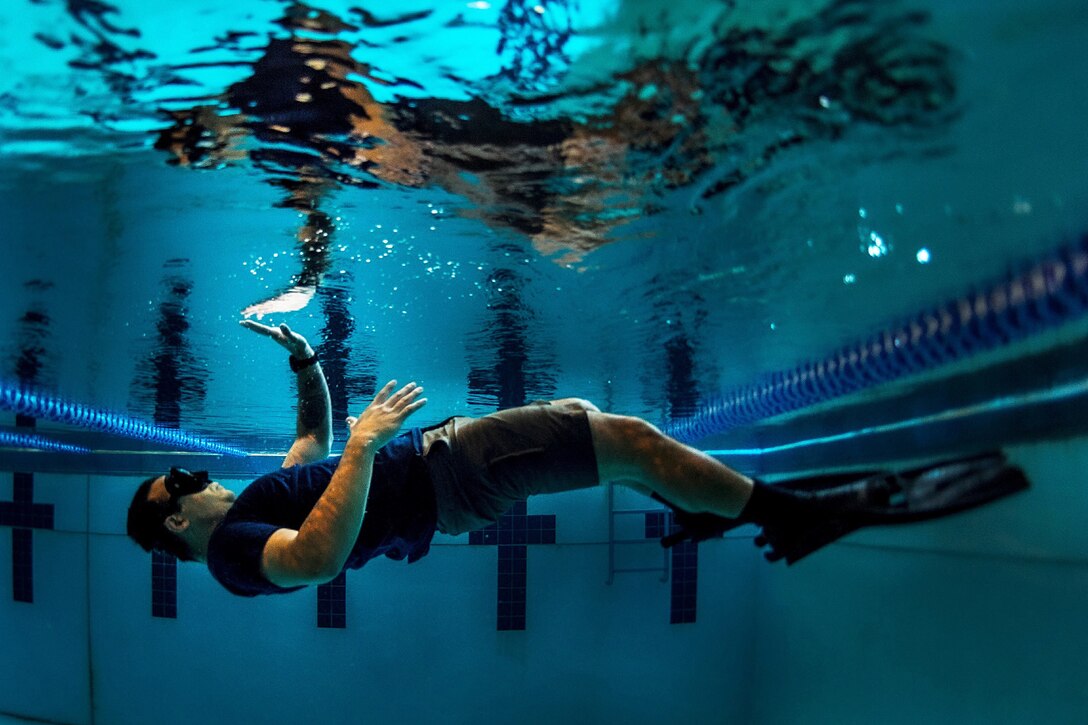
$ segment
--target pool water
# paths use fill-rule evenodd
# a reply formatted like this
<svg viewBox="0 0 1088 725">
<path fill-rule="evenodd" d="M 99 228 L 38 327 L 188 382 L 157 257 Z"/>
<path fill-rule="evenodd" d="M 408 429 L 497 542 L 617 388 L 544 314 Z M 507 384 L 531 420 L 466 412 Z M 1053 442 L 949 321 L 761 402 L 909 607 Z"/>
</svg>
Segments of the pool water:
<svg viewBox="0 0 1088 725">
<path fill-rule="evenodd" d="M 1032 9 L 836 3 L 720 8 L 713 4 L 587 6 L 394 6 L 373 19 L 355 7 L 254 3 L 227 11 L 211 5 L 166 9 L 27 2 L 8 11 L 3 133 L 6 239 L 18 277 L 6 289 L 12 311 L 2 322 L 11 357 L 38 334 L 82 348 L 108 333 L 112 361 L 60 359 L 40 368 L 37 384 L 89 403 L 153 418 L 166 388 L 178 401 L 171 419 L 240 442 L 255 429 L 290 425 L 291 413 L 280 404 L 290 380 L 235 322 L 244 316 L 289 320 L 337 359 L 338 413 L 383 376 L 416 377 L 429 386 L 436 406 L 482 413 L 507 400 L 502 381 L 467 373 L 509 353 L 530 399 L 573 390 L 617 410 L 660 419 L 692 412 L 702 397 L 829 350 L 1002 275 L 1082 233 L 1084 163 L 1076 4 Z M 165 354 L 175 361 L 167 374 L 156 361 Z"/>
<path fill-rule="evenodd" d="M 240 319 L 289 324 L 317 348 L 331 388 L 338 449 L 347 435 L 339 420 L 358 412 L 386 379 L 418 380 L 430 401 L 414 424 L 570 395 L 667 426 L 704 414 L 725 395 L 833 354 L 938 306 L 992 288 L 1087 239 L 1088 8 L 1073 0 L 1032 3 L 839 0 L 556 2 L 182 2 L 11 0 L 0 11 L 0 232 L 8 281 L 0 292 L 0 382 L 240 448 L 249 459 L 204 461 L 237 490 L 285 451 L 295 431 L 294 382 L 281 349 L 239 326 Z M 16 648 L 0 656 L 0 712 L 57 722 L 171 722 L 189 717 L 355 721 L 364 713 L 416 722 L 542 721 L 1015 722 L 1027 713 L 1075 723 L 1088 706 L 1077 688 L 1088 544 L 1076 523 L 1088 503 L 1080 488 L 1085 322 L 1072 307 L 1037 332 L 930 369 L 774 415 L 770 407 L 739 428 L 715 429 L 692 442 L 750 473 L 777 475 L 1006 447 L 1033 478 L 1033 491 L 955 524 L 859 535 L 805 569 L 765 570 L 752 552 L 750 532 L 700 546 L 698 563 L 670 559 L 671 579 L 633 573 L 603 586 L 609 514 L 602 492 L 577 492 L 530 505 L 524 516 L 555 515 L 557 548 L 530 548 L 529 621 L 513 631 L 494 626 L 496 546 L 451 536 L 408 576 L 392 566 L 358 575 L 346 632 L 313 628 L 310 598 L 246 606 L 226 599 L 202 571 L 181 573 L 176 617 L 149 617 L 147 557 L 124 540 L 117 513 L 144 467 L 160 468 L 170 447 L 3 409 L 0 426 L 92 448 L 84 457 L 0 447 L 0 502 L 14 502 L 20 476 L 35 474 L 34 501 L 57 505 L 51 530 L 33 530 L 34 602 L 0 600 Z M 209 667 L 235 690 L 165 714 L 142 692 L 173 642 L 190 642 L 177 672 Z M 295 685 L 266 662 L 297 657 L 311 668 L 301 681 L 327 703 L 317 716 L 302 701 L 270 705 L 269 694 Z M 0 521 L 0 582 L 21 577 L 26 527 Z M 29 695 L 53 666 L 78 683 L 68 695 Z M 832 664 L 871 687 L 853 711 Z M 907 682 L 912 702 L 884 710 L 882 694 Z M 683 623 L 673 623 L 683 586 L 690 587 Z M 208 631 L 197 612 L 224 612 Z M 922 673 L 936 650 L 945 663 Z"/>
</svg>

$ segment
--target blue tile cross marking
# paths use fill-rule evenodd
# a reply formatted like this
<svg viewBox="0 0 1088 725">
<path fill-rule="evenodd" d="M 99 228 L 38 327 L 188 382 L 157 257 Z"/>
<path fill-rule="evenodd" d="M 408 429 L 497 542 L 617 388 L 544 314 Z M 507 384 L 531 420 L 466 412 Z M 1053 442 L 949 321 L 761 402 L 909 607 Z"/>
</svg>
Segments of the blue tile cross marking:
<svg viewBox="0 0 1088 725">
<path fill-rule="evenodd" d="M 687 539 L 671 548 L 672 559 L 670 624 L 692 623 L 696 621 L 697 569 L 698 555 L 698 545 Z M 671 512 L 646 514 L 645 535 L 647 539 L 658 539 L 676 529 Z"/>
<path fill-rule="evenodd" d="M 498 545 L 498 575 L 497 631 L 523 631 L 526 627 L 526 574 L 527 544 L 555 544 L 556 515 L 527 515 L 527 504 L 521 500 L 504 514 L 498 522 L 478 531 L 470 532 L 470 545 Z"/>
<path fill-rule="evenodd" d="M 335 579 L 317 587 L 317 627 L 322 628 L 335 628 L 342 629 L 346 628 L 346 573 L 342 571 Z"/>
<path fill-rule="evenodd" d="M 156 550 L 152 552 L 151 562 L 152 568 L 152 617 L 177 619 L 177 560 L 173 555 Z"/>
<path fill-rule="evenodd" d="M 13 501 L 0 503 L 0 526 L 12 527 L 13 593 L 14 601 L 33 603 L 33 542 L 32 535 L 34 529 L 52 530 L 54 526 L 54 504 L 33 503 L 33 473 L 13 473 Z"/>
<path fill-rule="evenodd" d="M 154 550 L 151 557 L 152 616 L 158 618 L 176 619 L 178 615 L 177 604 L 177 560 L 173 555 Z M 341 572 L 339 576 L 332 581 L 317 587 L 317 627 L 322 628 L 346 628 L 346 582 L 345 573 Z"/>
</svg>

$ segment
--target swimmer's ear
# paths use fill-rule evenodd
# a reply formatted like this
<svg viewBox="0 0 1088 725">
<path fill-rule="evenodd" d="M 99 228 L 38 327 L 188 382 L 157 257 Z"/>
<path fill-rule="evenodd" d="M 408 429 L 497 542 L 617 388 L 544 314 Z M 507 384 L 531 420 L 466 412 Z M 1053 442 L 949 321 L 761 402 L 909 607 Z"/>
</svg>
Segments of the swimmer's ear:
<svg viewBox="0 0 1088 725">
<path fill-rule="evenodd" d="M 173 533 L 177 534 L 183 532 L 189 527 L 190 521 L 184 516 L 179 513 L 175 513 L 167 517 L 164 521 L 164 526 Z"/>
</svg>

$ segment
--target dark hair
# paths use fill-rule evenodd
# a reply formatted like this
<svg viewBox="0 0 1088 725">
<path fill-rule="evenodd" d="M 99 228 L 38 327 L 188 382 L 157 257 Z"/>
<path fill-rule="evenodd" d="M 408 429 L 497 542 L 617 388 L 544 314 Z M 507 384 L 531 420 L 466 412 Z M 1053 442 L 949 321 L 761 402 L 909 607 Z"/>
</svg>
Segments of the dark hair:
<svg viewBox="0 0 1088 725">
<path fill-rule="evenodd" d="M 170 554 L 183 561 L 193 561 L 194 557 L 186 541 L 166 529 L 164 525 L 165 519 L 179 510 L 176 500 L 158 501 L 149 500 L 149 495 L 152 484 L 161 476 L 154 476 L 141 483 L 134 495 L 128 511 L 127 526 L 127 535 L 148 552 L 156 550 Z"/>
</svg>

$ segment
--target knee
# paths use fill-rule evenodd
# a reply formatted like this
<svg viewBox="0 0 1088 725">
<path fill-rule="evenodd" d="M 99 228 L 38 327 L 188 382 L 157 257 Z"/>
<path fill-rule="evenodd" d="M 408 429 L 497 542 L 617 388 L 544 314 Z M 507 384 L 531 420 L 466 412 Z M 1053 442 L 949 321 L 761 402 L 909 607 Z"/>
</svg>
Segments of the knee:
<svg viewBox="0 0 1088 725">
<path fill-rule="evenodd" d="M 609 416 L 608 423 L 610 429 L 610 439 L 614 441 L 615 449 L 619 455 L 627 460 L 628 464 L 641 469 L 656 456 L 663 434 L 652 424 L 640 418 L 631 416 Z"/>
<path fill-rule="evenodd" d="M 600 410 L 596 405 L 589 401 L 581 398 L 567 398 L 553 401 L 553 404 L 559 405 L 573 409 L 578 409 L 590 412 L 600 412 Z"/>
<path fill-rule="evenodd" d="M 619 430 L 617 432 L 633 451 L 646 452 L 655 447 L 663 439 L 663 433 L 651 423 L 641 418 L 630 416 L 618 416 L 617 426 Z"/>
<path fill-rule="evenodd" d="M 600 412 L 600 409 L 593 403 L 587 400 L 579 398 L 573 399 L 571 404 L 575 407 L 590 412 Z"/>
<path fill-rule="evenodd" d="M 643 480 L 652 468 L 654 460 L 660 457 L 660 441 L 665 438 L 658 429 L 646 421 L 636 417 L 590 412 L 589 418 L 600 475 L 602 481 L 630 479 Z"/>
</svg>

